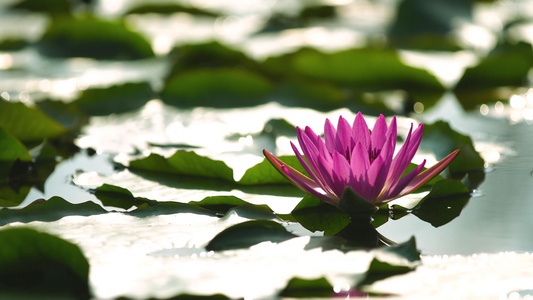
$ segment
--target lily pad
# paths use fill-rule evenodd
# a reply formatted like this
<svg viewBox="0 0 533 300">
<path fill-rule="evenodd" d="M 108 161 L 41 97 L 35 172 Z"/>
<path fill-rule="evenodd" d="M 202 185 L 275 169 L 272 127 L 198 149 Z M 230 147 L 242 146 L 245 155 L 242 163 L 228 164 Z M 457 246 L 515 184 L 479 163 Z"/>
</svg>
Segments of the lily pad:
<svg viewBox="0 0 533 300">
<path fill-rule="evenodd" d="M 319 231 L 324 231 L 324 234 L 328 235 L 332 235 L 337 233 L 346 227 L 350 222 L 350 215 L 338 209 L 334 206 L 323 201 L 313 196 L 308 195 L 294 208 L 291 214 L 301 225 L 312 232 Z"/>
<path fill-rule="evenodd" d="M 116 85 L 105 88 L 95 88 L 84 90 L 81 94 L 79 98 L 74 101 L 86 114 L 93 116 L 99 116 L 108 115 L 114 113 L 121 113 L 133 110 L 138 109 L 145 105 L 147 101 L 151 100 L 155 94 L 148 82 L 139 82 L 137 83 L 128 83 L 120 85 Z"/>
<path fill-rule="evenodd" d="M 168 15 L 168 14 L 181 13 L 186 13 L 197 16 L 218 17 L 219 14 L 202 9 L 193 7 L 176 4 L 172 4 L 158 3 L 153 4 L 145 3 L 147 4 L 137 6 L 130 9 L 125 13 L 126 15 L 131 14 L 147 14 L 152 13 Z"/>
<path fill-rule="evenodd" d="M 475 149 L 470 137 L 462 134 L 452 129 L 448 123 L 443 121 L 438 121 L 433 124 L 424 124 L 424 131 L 422 141 L 420 147 L 426 150 L 431 150 L 439 160 L 443 158 L 456 149 L 460 149 L 460 152 L 451 164 L 447 167 L 453 178 L 461 178 L 467 173 L 482 173 L 484 169 L 484 160 Z"/>
<path fill-rule="evenodd" d="M 129 60 L 149 58 L 154 56 L 151 46 L 147 40 L 139 34 L 128 29 L 123 23 L 100 20 L 92 17 L 82 19 L 68 18 L 54 18 L 37 44 L 39 52 L 44 55 L 52 57 L 87 57 L 97 59 L 110 59 Z"/>
<path fill-rule="evenodd" d="M 158 202 L 147 199 L 134 197 L 131 192 L 126 189 L 117 186 L 106 184 L 104 184 L 94 190 L 93 192 L 97 198 L 101 201 L 104 206 L 109 206 L 121 208 L 128 209 L 134 206 L 140 206 L 143 204 L 154 205 Z"/>
<path fill-rule="evenodd" d="M 0 126 L 16 138 L 23 142 L 38 142 L 44 139 L 52 139 L 60 137 L 69 131 L 63 126 L 39 109 L 34 107 L 29 107 L 22 103 L 21 102 L 13 103 L 5 101 L 0 101 Z"/>
<path fill-rule="evenodd" d="M 4 181 L 7 177 L 11 169 L 16 160 L 30 162 L 32 159 L 25 146 L 18 140 L 0 127 L 0 181 Z"/>
<path fill-rule="evenodd" d="M 326 278 L 322 277 L 317 279 L 306 279 L 295 277 L 290 280 L 282 291 L 281 290 L 278 296 L 280 297 L 301 298 L 306 297 L 313 298 L 318 297 L 322 297 L 329 298 L 333 293 L 333 287 Z"/>
<path fill-rule="evenodd" d="M 419 90 L 427 91 L 442 92 L 444 88 L 434 75 L 425 70 L 407 66 L 401 61 L 397 52 L 391 49 L 369 48 L 350 49 L 326 54 L 314 49 L 305 48 L 292 53 L 277 57 L 272 57 L 266 60 L 263 65 L 264 69 L 282 78 L 300 78 L 326 81 L 346 88 L 371 89 L 404 89 L 408 91 Z"/>
<path fill-rule="evenodd" d="M 34 12 L 48 13 L 52 15 L 70 15 L 72 11 L 71 2 L 67 0 L 49 0 L 45 1 L 35 0 L 23 0 L 15 3 L 8 7 L 11 9 Z"/>
<path fill-rule="evenodd" d="M 78 246 L 52 235 L 25 228 L 8 228 L 0 231 L 0 298 L 9 299 L 33 299 L 45 296 L 58 299 L 90 299 L 89 276 L 89 263 Z"/>
<path fill-rule="evenodd" d="M 267 241 L 278 243 L 296 237 L 296 235 L 290 233 L 280 224 L 274 221 L 262 220 L 254 220 L 237 224 L 227 228 L 215 236 L 206 246 L 206 250 L 211 251 L 218 251 L 236 249 L 247 248 L 256 244 Z"/>
<path fill-rule="evenodd" d="M 74 204 L 67 201 L 60 197 L 53 197 L 47 200 L 40 199 L 33 202 L 27 206 L 21 209 L 12 209 L 4 208 L 0 210 L 0 226 L 14 222 L 21 222 L 26 223 L 34 221 L 43 221 L 48 222 L 58 220 L 66 216 L 78 215 L 79 216 L 87 216 L 106 213 L 107 211 L 100 206 L 94 203 L 89 201 L 77 204 Z"/>
<path fill-rule="evenodd" d="M 273 167 L 267 159 L 264 159 L 263 161 L 248 169 L 243 176 L 239 181 L 239 184 L 247 185 L 268 184 L 280 184 L 291 183 Z M 291 166 L 304 174 L 307 174 L 305 170 L 295 156 L 280 156 L 279 158 L 285 163 Z"/>
<path fill-rule="evenodd" d="M 272 88 L 272 84 L 264 77 L 257 73 L 243 70 L 218 68 L 211 70 L 196 70 L 184 72 L 177 75 L 168 80 L 161 93 L 161 97 L 164 102 L 168 104 L 180 107 L 194 107 L 201 106 L 221 108 L 233 107 L 252 106 L 264 103 L 266 97 Z"/>
</svg>

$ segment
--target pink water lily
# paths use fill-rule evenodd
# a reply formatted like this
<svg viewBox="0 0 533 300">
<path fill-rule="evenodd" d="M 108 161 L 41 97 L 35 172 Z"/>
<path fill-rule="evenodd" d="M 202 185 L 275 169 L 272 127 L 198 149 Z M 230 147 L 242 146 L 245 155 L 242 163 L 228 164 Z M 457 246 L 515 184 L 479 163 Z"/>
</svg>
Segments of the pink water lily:
<svg viewBox="0 0 533 300">
<path fill-rule="evenodd" d="M 458 154 L 460 150 L 456 150 L 430 168 L 424 170 L 425 160 L 410 172 L 403 176 L 418 148 L 422 139 L 423 124 L 419 125 L 413 132 L 413 124 L 401 148 L 394 157 L 397 137 L 397 128 L 395 116 L 388 127 L 384 116 L 380 114 L 371 132 L 368 127 L 361 113 L 358 113 L 352 127 L 341 115 L 336 129 L 326 118 L 323 140 L 308 127 L 303 130 L 297 127 L 297 138 L 305 158 L 300 153 L 295 145 L 291 142 L 294 153 L 309 176 L 304 175 L 264 149 L 264 155 L 275 168 L 296 186 L 308 193 L 334 205 L 338 204 L 345 189 L 349 187 L 362 198 L 377 206 L 403 196 L 412 192 L 439 174 Z"/>
</svg>

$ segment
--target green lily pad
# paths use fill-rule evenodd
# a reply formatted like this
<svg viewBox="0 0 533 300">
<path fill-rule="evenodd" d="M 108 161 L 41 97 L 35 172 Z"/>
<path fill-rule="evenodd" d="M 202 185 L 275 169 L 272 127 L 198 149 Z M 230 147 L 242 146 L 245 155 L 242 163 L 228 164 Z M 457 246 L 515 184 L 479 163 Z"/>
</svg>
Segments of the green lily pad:
<svg viewBox="0 0 533 300">
<path fill-rule="evenodd" d="M 257 71 L 260 65 L 241 51 L 231 48 L 216 41 L 206 43 L 183 45 L 173 49 L 169 55 L 172 66 L 166 78 L 171 78 L 186 71 L 205 69 L 238 69 L 252 71 Z"/>
<path fill-rule="evenodd" d="M 191 213 L 195 214 L 211 216 L 216 216 L 213 212 L 197 205 L 185 203 L 173 202 L 158 202 L 154 204 L 152 203 L 146 203 L 142 204 L 127 214 L 137 217 L 145 217 L 161 215 L 165 215 L 181 213 Z"/>
<path fill-rule="evenodd" d="M 93 191 L 94 195 L 101 201 L 104 206 L 109 206 L 127 209 L 131 208 L 133 206 L 139 206 L 143 204 L 153 205 L 157 202 L 155 201 L 143 198 L 138 198 L 133 196 L 129 190 L 117 186 L 106 184 L 104 184 L 97 188 Z"/>
<path fill-rule="evenodd" d="M 24 145 L 18 140 L 0 127 L 0 182 L 5 180 L 10 172 L 11 168 L 16 160 L 30 162 L 32 159 L 28 151 Z"/>
<path fill-rule="evenodd" d="M 192 201 L 188 203 L 191 204 L 197 205 L 217 213 L 221 214 L 225 214 L 231 209 L 247 203 L 247 202 L 237 197 L 233 196 L 213 196 L 204 198 L 200 201 Z"/>
<path fill-rule="evenodd" d="M 37 0 L 22 0 L 11 5 L 8 9 L 27 11 L 31 12 L 35 12 L 48 13 L 54 15 L 70 15 L 72 11 L 71 2 L 67 0 L 49 0 L 45 1 Z"/>
<path fill-rule="evenodd" d="M 291 183 L 273 167 L 267 159 L 264 159 L 263 161 L 248 169 L 243 176 L 239 181 L 239 184 L 247 185 L 266 184 L 278 184 Z M 304 174 L 307 174 L 305 170 L 301 165 L 296 156 L 280 156 L 279 159 Z"/>
<path fill-rule="evenodd" d="M 404 274 L 413 270 L 417 267 L 420 261 L 420 252 L 417 250 L 415 238 L 413 237 L 408 241 L 401 244 L 389 247 L 385 247 L 375 250 L 376 257 L 372 260 L 364 277 L 358 284 L 358 286 L 370 285 L 375 282 L 392 276 Z"/>
<path fill-rule="evenodd" d="M 63 126 L 39 109 L 34 107 L 29 107 L 20 102 L 13 103 L 0 100 L 0 126 L 16 138 L 23 142 L 37 142 L 46 139 L 52 139 L 60 137 L 69 131 Z"/>
<path fill-rule="evenodd" d="M 459 216 L 461 212 L 471 197 L 470 190 L 459 181 L 455 180 L 442 180 L 435 184 L 429 194 L 425 196 L 413 211 L 413 214 L 422 220 L 428 222 L 435 227 L 441 226 L 449 222 Z"/>
<path fill-rule="evenodd" d="M 139 34 L 128 29 L 123 23 L 101 20 L 91 17 L 81 19 L 67 18 L 54 18 L 37 44 L 38 50 L 44 55 L 52 57 L 87 57 L 97 59 L 112 59 L 129 60 L 149 58 L 154 56 L 151 46 L 147 40 Z"/>
<path fill-rule="evenodd" d="M 425 70 L 407 66 L 401 61 L 397 52 L 391 49 L 369 48 L 352 49 L 326 54 L 314 49 L 306 48 L 278 57 L 271 57 L 264 62 L 263 68 L 274 75 L 283 78 L 300 78 L 326 81 L 346 88 L 373 89 L 404 89 L 408 91 L 417 90 L 441 92 L 445 89 L 435 76 Z"/>
<path fill-rule="evenodd" d="M 319 110 L 326 111 L 335 109 L 348 105 L 348 97 L 347 93 L 331 83 L 319 82 L 287 81 L 278 86 L 272 94 L 271 98 L 284 105 L 289 106 L 294 106 L 311 107 Z"/>
<path fill-rule="evenodd" d="M 71 103 L 66 103 L 62 101 L 44 100 L 36 103 L 36 107 L 40 109 L 44 113 L 50 117 L 71 132 L 77 131 L 84 125 L 88 124 L 88 118 L 86 114 L 76 105 Z"/>
<path fill-rule="evenodd" d="M 0 185 L 0 207 L 11 207 L 20 205 L 24 201 L 26 197 L 29 193 L 31 188 L 31 184 L 26 184 L 14 187 L 4 183 Z"/>
<path fill-rule="evenodd" d="M 29 42 L 23 39 L 12 37 L 14 38 L 5 38 L 1 40 L 0 41 L 0 51 L 17 51 L 22 49 L 28 46 Z"/>
<path fill-rule="evenodd" d="M 131 8 L 124 15 L 133 14 L 147 14 L 152 13 L 168 15 L 168 14 L 181 13 L 186 13 L 197 16 L 218 17 L 220 14 L 208 11 L 203 9 L 175 4 L 156 3 L 154 4 L 148 3 Z"/>
<path fill-rule="evenodd" d="M 305 279 L 296 277 L 289 280 L 289 281 L 283 290 L 279 293 L 278 297 L 301 298 L 309 298 L 322 297 L 329 298 L 333 293 L 333 287 L 326 278 L 323 277 L 315 279 Z"/>
<path fill-rule="evenodd" d="M 433 124 L 424 124 L 424 131 L 422 141 L 420 147 L 423 149 L 432 151 L 439 160 L 443 158 L 455 150 L 460 148 L 460 152 L 451 164 L 447 168 L 453 178 L 461 178 L 467 173 L 483 173 L 484 167 L 484 160 L 475 149 L 470 137 L 459 133 L 452 129 L 447 122 L 442 121 L 438 121 Z"/>
<path fill-rule="evenodd" d="M 120 85 L 116 85 L 105 88 L 96 88 L 84 90 L 78 99 L 76 99 L 74 103 L 80 107 L 80 109 L 89 115 L 94 116 L 99 116 L 108 115 L 114 113 L 121 113 L 141 108 L 148 101 L 152 99 L 154 95 L 154 93 L 149 83 L 145 82 L 139 82 L 137 83 L 128 83 Z"/>
<path fill-rule="evenodd" d="M 161 93 L 161 97 L 164 102 L 168 104 L 180 107 L 192 107 L 203 106 L 220 108 L 231 107 L 254 106 L 265 102 L 265 98 L 272 89 L 272 85 L 266 78 L 259 74 L 250 71 L 220 68 L 211 70 L 199 70 L 187 71 L 174 76 L 168 80 Z"/>
<path fill-rule="evenodd" d="M 340 210 L 334 206 L 323 201 L 313 196 L 309 195 L 302 199 L 298 205 L 294 208 L 291 214 L 301 225 L 312 232 L 319 231 L 324 231 L 324 235 L 332 235 L 337 233 L 346 227 L 350 222 L 350 215 Z"/>
<path fill-rule="evenodd" d="M 395 46 L 410 47 L 421 49 L 444 50 L 458 50 L 458 45 L 456 41 L 449 36 L 455 28 L 457 20 L 471 21 L 473 8 L 473 0 L 438 0 L 430 2 L 422 0 L 405 0 L 400 3 L 396 12 L 396 17 L 389 30 L 389 36 Z"/>
<path fill-rule="evenodd" d="M 7 299 L 34 299 L 44 297 L 60 299 L 90 299 L 89 276 L 89 263 L 78 246 L 52 235 L 25 228 L 10 228 L 0 230 L 0 298 Z"/>
<path fill-rule="evenodd" d="M 0 210 L 0 226 L 14 222 L 21 222 L 26 223 L 34 221 L 43 221 L 48 222 L 58 220 L 66 216 L 78 215 L 81 216 L 87 216 L 106 213 L 107 211 L 100 206 L 94 203 L 89 201 L 77 204 L 73 204 L 60 197 L 53 197 L 47 200 L 41 199 L 35 201 L 22 209 L 12 209 L 4 208 Z"/>
<path fill-rule="evenodd" d="M 269 241 L 276 243 L 282 242 L 296 237 L 294 234 L 287 232 L 285 228 L 280 224 L 273 221 L 265 220 L 254 220 L 237 224 L 227 228 L 215 236 L 206 246 L 206 250 L 211 251 L 221 251 L 226 250 L 246 248 L 262 242 Z"/>
</svg>

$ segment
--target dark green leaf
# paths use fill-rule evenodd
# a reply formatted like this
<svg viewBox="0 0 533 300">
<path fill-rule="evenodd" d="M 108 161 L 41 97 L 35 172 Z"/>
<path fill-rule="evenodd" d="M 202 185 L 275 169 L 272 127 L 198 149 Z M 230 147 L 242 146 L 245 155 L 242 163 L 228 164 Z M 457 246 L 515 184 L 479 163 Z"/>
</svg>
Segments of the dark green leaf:
<svg viewBox="0 0 533 300">
<path fill-rule="evenodd" d="M 5 180 L 10 171 L 13 164 L 16 160 L 24 161 L 28 162 L 32 160 L 30 155 L 24 145 L 14 137 L 0 127 L 0 182 L 6 181 Z"/>
<path fill-rule="evenodd" d="M 158 202 L 151 200 L 143 198 L 138 198 L 133 196 L 129 190 L 117 186 L 106 184 L 102 185 L 94 190 L 94 195 L 101 201 L 104 206 L 109 206 L 127 209 L 131 208 L 133 206 L 139 206 L 146 203 L 150 206 Z"/>
<path fill-rule="evenodd" d="M 276 243 L 285 241 L 296 236 L 291 233 L 287 232 L 285 228 L 280 224 L 273 221 L 263 220 L 256 220 L 240 223 L 230 227 L 217 234 L 206 246 L 206 250 L 211 251 L 218 251 L 235 249 L 246 248 L 262 242 L 269 241 Z"/>
<path fill-rule="evenodd" d="M 406 273 L 414 270 L 419 263 L 420 259 L 420 254 L 417 249 L 414 237 L 413 236 L 410 240 L 404 243 L 390 247 L 385 247 L 375 250 L 375 256 L 368 269 L 363 280 L 359 282 L 359 286 L 371 284 L 376 281 L 384 279 L 389 277 Z"/>
<path fill-rule="evenodd" d="M 134 210 L 128 213 L 133 216 L 140 217 L 144 217 L 160 215 L 164 215 L 182 213 L 190 213 L 203 215 L 214 216 L 216 215 L 213 212 L 196 205 L 192 204 L 183 203 L 175 202 L 157 202 L 156 204 L 150 203 L 151 204 L 146 203 L 139 206 Z"/>
<path fill-rule="evenodd" d="M 48 222 L 58 220 L 66 216 L 76 215 L 81 216 L 87 216 L 106 213 L 107 211 L 95 203 L 89 201 L 77 204 L 73 204 L 60 197 L 53 197 L 47 200 L 40 199 L 21 209 L 10 209 L 4 208 L 0 210 L 0 226 L 14 222 L 21 222 L 25 223 L 33 221 L 43 221 Z"/>
<path fill-rule="evenodd" d="M 79 129 L 88 122 L 88 118 L 85 113 L 80 110 L 78 106 L 71 103 L 65 103 L 61 101 L 44 100 L 36 103 L 36 106 L 47 115 L 64 127 L 70 131 L 75 131 Z"/>
<path fill-rule="evenodd" d="M 21 102 L 13 103 L 1 100 L 0 101 L 0 126 L 12 135 L 23 142 L 33 142 L 40 141 L 44 139 L 52 139 L 57 138 L 67 133 L 67 129 L 56 121 L 47 115 L 41 110 L 37 108 L 27 106 Z"/>
<path fill-rule="evenodd" d="M 0 51 L 17 51 L 22 49 L 28 46 L 29 42 L 23 39 L 17 38 L 5 38 L 1 40 L 0 41 Z"/>
<path fill-rule="evenodd" d="M 420 145 L 421 149 L 429 150 L 435 153 L 436 158 L 440 160 L 455 150 L 460 148 L 460 152 L 454 160 L 448 167 L 449 171 L 454 178 L 462 178 L 465 173 L 478 172 L 483 172 L 484 166 L 484 160 L 475 149 L 470 137 L 459 133 L 452 129 L 447 122 L 442 121 L 438 121 L 433 124 L 424 124 L 424 131 L 422 141 Z"/>
<path fill-rule="evenodd" d="M 364 199 L 356 193 L 351 188 L 347 187 L 344 191 L 341 197 L 337 206 L 339 209 L 347 213 L 352 216 L 359 217 L 363 217 L 367 216 L 369 217 L 378 210 L 378 207 L 367 200 Z"/>
<path fill-rule="evenodd" d="M 175 4 L 170 4 L 158 3 L 152 4 L 147 2 L 146 4 L 131 8 L 124 14 L 147 14 L 151 13 L 169 15 L 167 14 L 182 13 L 187 13 L 192 15 L 201 16 L 216 17 L 220 15 L 209 11 L 197 8 Z"/>
<path fill-rule="evenodd" d="M 291 137 L 296 136 L 296 128 L 295 126 L 284 119 L 269 119 L 265 124 L 262 133 L 273 135 L 274 137 L 283 136 L 289 136 Z"/>
<path fill-rule="evenodd" d="M 470 190 L 457 180 L 443 180 L 436 183 L 431 190 L 429 194 L 425 196 L 413 211 L 414 215 L 436 227 L 444 225 L 460 215 L 462 210 L 470 198 Z"/>
<path fill-rule="evenodd" d="M 227 214 L 235 213 L 241 217 L 251 219 L 263 219 L 268 220 L 279 219 L 267 205 L 256 205 L 245 203 L 230 209 Z"/>
<path fill-rule="evenodd" d="M 40 52 L 46 56 L 55 57 L 88 57 L 98 59 L 125 59 L 125 60 L 149 58 L 155 56 L 148 41 L 141 35 L 128 29 L 123 23 L 100 20 L 92 17 L 88 17 L 83 19 L 65 18 L 53 18 L 38 44 L 37 45 Z"/>
<path fill-rule="evenodd" d="M 204 208 L 220 214 L 225 214 L 229 210 L 240 205 L 246 204 L 247 202 L 237 197 L 233 196 L 213 196 L 204 198 L 200 201 L 192 201 L 188 203 L 200 206 Z"/>
<path fill-rule="evenodd" d="M 350 215 L 341 211 L 334 206 L 323 201 L 313 196 L 308 195 L 294 208 L 291 214 L 301 225 L 312 232 L 319 231 L 323 231 L 327 235 L 332 235 L 339 232 L 350 223 Z"/>
<path fill-rule="evenodd" d="M 329 298 L 333 293 L 333 287 L 325 277 L 311 280 L 295 277 L 289 281 L 284 289 L 279 293 L 278 297 L 301 298 L 311 298 L 322 297 Z"/>
<path fill-rule="evenodd" d="M 9 228 L 0 231 L 0 299 L 34 299 L 45 297 L 60 299 L 90 299 L 89 278 L 89 264 L 79 247 L 52 235 L 25 228 Z"/>
<path fill-rule="evenodd" d="M 12 187 L 12 186 L 5 184 L 0 184 L 0 207 L 8 207 L 17 206 L 21 204 L 29 193 L 31 188 L 31 185 L 26 184 L 19 186 Z M 2 211 L 0 210 L 0 216 Z M 1 218 L 0 221 L 1 224 Z"/>
<path fill-rule="evenodd" d="M 248 169 L 243 176 L 237 183 L 245 185 L 270 184 L 291 183 L 273 167 L 267 159 L 264 159 L 262 162 Z M 307 174 L 305 170 L 301 165 L 296 156 L 281 156 L 277 157 L 285 163 L 291 166 L 302 173 Z"/>
<path fill-rule="evenodd" d="M 171 78 L 166 84 L 161 93 L 161 97 L 164 102 L 168 104 L 180 107 L 193 107 L 202 106 L 222 108 L 231 107 L 252 106 L 264 103 L 265 98 L 272 88 L 271 84 L 267 79 L 260 75 L 249 71 L 233 69 L 225 69 L 221 68 L 212 70 L 196 70 L 183 72 Z"/>
<path fill-rule="evenodd" d="M 48 13 L 54 15 L 58 15 L 62 14 L 66 15 L 70 15 L 72 11 L 71 2 L 67 0 L 48 0 L 44 1 L 38 0 L 23 0 L 18 2 L 17 2 L 9 7 L 10 9 L 28 11 L 33 12 L 37 12 Z"/>
<path fill-rule="evenodd" d="M 174 169 L 171 167 L 167 161 L 167 159 L 158 154 L 152 153 L 147 157 L 131 161 L 130 161 L 129 165 L 130 169 L 147 171 L 165 173 L 174 173 Z"/>
<path fill-rule="evenodd" d="M 106 115 L 114 113 L 121 113 L 141 108 L 148 101 L 152 98 L 154 93 L 149 83 L 145 82 L 140 82 L 138 83 L 128 83 L 120 85 L 116 85 L 105 88 L 96 88 L 84 90 L 78 99 L 74 103 L 78 105 L 84 112 L 90 115 Z"/>
</svg>

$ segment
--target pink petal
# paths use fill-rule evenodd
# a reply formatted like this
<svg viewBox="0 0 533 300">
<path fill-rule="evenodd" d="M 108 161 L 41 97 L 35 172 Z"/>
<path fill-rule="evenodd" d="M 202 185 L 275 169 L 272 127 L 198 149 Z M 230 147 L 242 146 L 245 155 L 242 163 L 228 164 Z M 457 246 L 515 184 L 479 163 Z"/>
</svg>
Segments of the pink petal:
<svg viewBox="0 0 533 300">
<path fill-rule="evenodd" d="M 354 140 L 354 144 L 361 143 L 366 152 L 367 151 L 368 151 L 370 143 L 370 131 L 361 113 L 359 112 L 356 117 L 352 128 L 352 137 Z"/>
<path fill-rule="evenodd" d="M 371 136 L 371 145 L 372 149 L 370 150 L 374 153 L 378 153 L 381 149 L 382 148 L 385 141 L 387 130 L 387 126 L 384 115 L 380 115 L 377 120 L 373 128 Z"/>
<path fill-rule="evenodd" d="M 352 129 L 347 121 L 340 115 L 338 122 L 337 131 L 335 142 L 336 150 L 345 157 L 348 158 L 350 153 L 350 149 L 351 135 Z"/>
<path fill-rule="evenodd" d="M 458 154 L 460 150 L 458 149 L 453 152 L 431 167 L 427 169 L 419 174 L 412 180 L 409 183 L 399 194 L 398 197 L 408 194 L 412 192 L 424 184 L 429 181 L 441 172 L 444 168 L 448 166 Z"/>
<path fill-rule="evenodd" d="M 332 124 L 329 120 L 330 119 L 326 119 L 324 129 L 324 138 L 326 146 L 329 152 L 331 152 L 335 151 L 335 146 L 336 134 L 337 134 L 336 130 Z"/>
</svg>

